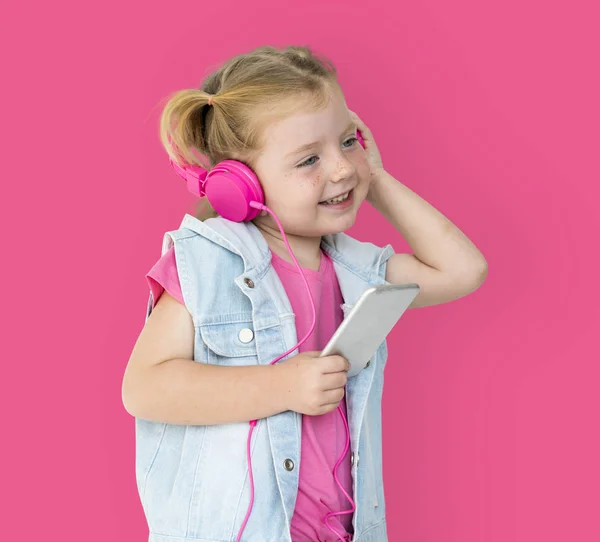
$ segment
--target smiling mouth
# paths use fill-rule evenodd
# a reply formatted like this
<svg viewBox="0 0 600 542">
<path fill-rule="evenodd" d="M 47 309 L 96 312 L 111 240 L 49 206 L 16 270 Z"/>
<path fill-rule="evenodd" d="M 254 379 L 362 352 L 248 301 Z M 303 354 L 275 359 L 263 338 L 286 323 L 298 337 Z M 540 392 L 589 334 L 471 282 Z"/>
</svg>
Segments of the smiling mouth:
<svg viewBox="0 0 600 542">
<path fill-rule="evenodd" d="M 331 205 L 337 204 L 347 200 L 352 190 L 349 191 L 337 197 L 327 200 L 320 202 L 320 204 Z"/>
</svg>

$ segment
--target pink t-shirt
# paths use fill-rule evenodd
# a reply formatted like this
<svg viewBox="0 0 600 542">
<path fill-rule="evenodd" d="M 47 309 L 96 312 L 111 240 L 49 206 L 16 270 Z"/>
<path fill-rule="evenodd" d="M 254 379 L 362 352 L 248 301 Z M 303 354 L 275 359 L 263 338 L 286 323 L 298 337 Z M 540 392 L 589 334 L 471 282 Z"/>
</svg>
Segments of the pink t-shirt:
<svg viewBox="0 0 600 542">
<path fill-rule="evenodd" d="M 338 409 L 320 416 L 303 415 L 302 426 L 301 459 L 297 500 L 291 524 L 291 533 L 293 542 L 338 542 L 339 538 L 328 528 L 323 519 L 330 512 L 338 512 L 350 509 L 351 505 L 333 477 L 333 469 L 344 449 L 346 441 L 346 430 Z M 303 268 L 315 305 L 317 319 L 313 333 L 299 349 L 300 352 L 322 350 L 343 319 L 341 306 L 343 299 L 332 262 L 323 251 L 319 271 Z M 305 285 L 295 265 L 272 253 L 272 263 L 286 291 L 295 314 L 298 340 L 304 337 L 310 327 L 312 314 Z M 165 289 L 176 299 L 183 303 L 180 284 L 177 273 L 174 249 L 170 248 L 149 271 L 147 278 L 155 304 Z M 348 495 L 352 496 L 352 481 L 350 455 L 348 451 L 337 470 L 337 477 Z M 352 527 L 352 513 L 329 517 L 328 524 L 349 541 Z M 340 403 L 346 417 L 346 398 Z"/>
</svg>

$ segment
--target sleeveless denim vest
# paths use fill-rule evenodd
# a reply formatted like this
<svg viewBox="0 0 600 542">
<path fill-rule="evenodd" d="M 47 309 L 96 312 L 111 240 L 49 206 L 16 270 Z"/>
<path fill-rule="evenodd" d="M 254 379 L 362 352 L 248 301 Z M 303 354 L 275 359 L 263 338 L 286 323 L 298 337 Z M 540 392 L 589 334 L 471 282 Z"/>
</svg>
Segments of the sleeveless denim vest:
<svg viewBox="0 0 600 542">
<path fill-rule="evenodd" d="M 164 234 L 162 254 L 173 245 L 184 303 L 192 317 L 195 332 L 194 358 L 197 362 L 233 366 L 267 364 L 297 343 L 294 314 L 283 286 L 271 263 L 269 247 L 258 228 L 251 222 L 235 223 L 219 217 L 201 221 L 186 214 L 180 228 Z M 150 532 L 149 542 L 235 542 L 249 504 L 250 495 L 246 447 L 249 424 L 245 422 L 211 426 L 176 425 L 136 418 L 136 477 L 139 494 Z M 356 509 L 353 520 L 355 542 L 387 542 L 382 465 L 381 404 L 387 346 L 384 341 L 363 371 L 348 381 L 346 391 Z M 242 537 L 243 542 L 291 542 L 290 525 L 297 493 L 301 443 L 301 414 L 289 411 L 258 421 L 252 436 L 252 463 L 255 487 L 255 502 Z M 387 259 L 394 253 L 391 245 L 381 248 L 341 233 L 323 236 L 321 247 L 332 259 L 344 300 L 343 308 L 345 316 L 363 292 L 372 285 L 384 284 Z M 153 299 L 149 298 L 146 318 L 150 315 Z"/>
</svg>

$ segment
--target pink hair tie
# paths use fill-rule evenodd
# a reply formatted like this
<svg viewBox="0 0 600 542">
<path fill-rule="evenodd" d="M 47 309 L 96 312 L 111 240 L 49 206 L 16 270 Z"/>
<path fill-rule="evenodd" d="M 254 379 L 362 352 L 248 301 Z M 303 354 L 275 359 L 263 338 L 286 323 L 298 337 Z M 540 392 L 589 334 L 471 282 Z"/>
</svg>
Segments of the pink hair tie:
<svg viewBox="0 0 600 542">
<path fill-rule="evenodd" d="M 211 94 L 210 96 L 209 94 L 208 101 L 208 105 L 210 106 L 214 105 L 212 103 L 213 96 L 215 96 Z"/>
</svg>

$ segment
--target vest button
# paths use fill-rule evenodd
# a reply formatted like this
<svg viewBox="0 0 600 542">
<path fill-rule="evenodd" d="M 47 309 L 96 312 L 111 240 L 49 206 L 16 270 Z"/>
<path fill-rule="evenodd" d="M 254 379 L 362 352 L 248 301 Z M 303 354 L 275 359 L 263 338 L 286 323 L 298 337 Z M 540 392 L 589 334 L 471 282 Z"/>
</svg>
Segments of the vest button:
<svg viewBox="0 0 600 542">
<path fill-rule="evenodd" d="M 252 280 L 248 278 L 246 278 L 245 277 L 244 282 L 248 288 L 254 288 L 254 284 Z"/>
<path fill-rule="evenodd" d="M 354 465 L 355 461 L 355 455 L 353 451 L 351 454 L 350 462 L 351 460 L 351 465 Z M 356 454 L 356 466 L 358 466 L 360 458 L 358 451 Z"/>
<path fill-rule="evenodd" d="M 240 341 L 241 342 L 245 344 L 251 342 L 253 339 L 254 335 L 253 331 L 249 328 L 245 328 L 241 330 L 240 331 L 238 336 Z"/>
<path fill-rule="evenodd" d="M 292 471 L 294 468 L 294 462 L 290 459 L 286 459 L 284 462 L 284 468 L 288 471 Z"/>
<path fill-rule="evenodd" d="M 370 366 L 371 360 L 368 360 L 368 361 L 365 366 L 365 368 L 368 368 Z"/>
</svg>

